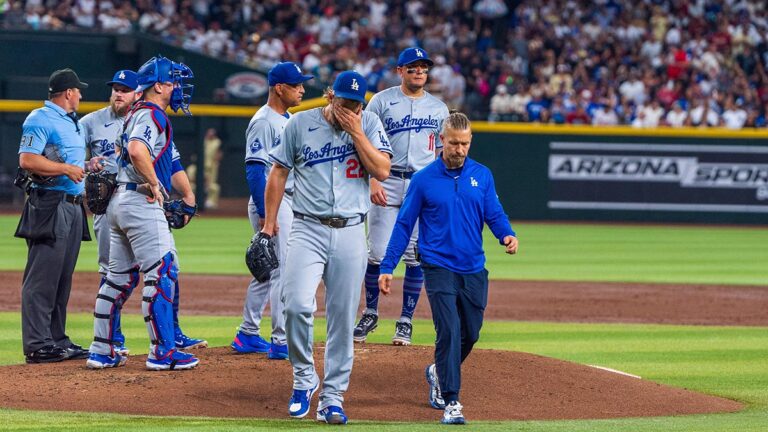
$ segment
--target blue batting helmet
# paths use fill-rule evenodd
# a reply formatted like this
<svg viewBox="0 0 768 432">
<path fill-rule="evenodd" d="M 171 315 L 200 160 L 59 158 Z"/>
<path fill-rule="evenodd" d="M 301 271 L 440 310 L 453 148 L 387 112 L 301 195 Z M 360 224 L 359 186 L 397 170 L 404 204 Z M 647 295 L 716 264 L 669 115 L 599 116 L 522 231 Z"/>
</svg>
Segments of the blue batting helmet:
<svg viewBox="0 0 768 432">
<path fill-rule="evenodd" d="M 184 80 L 191 79 L 194 77 L 192 70 L 187 66 L 182 63 L 173 62 L 169 59 L 159 55 L 152 58 L 139 68 L 137 75 L 138 87 L 138 91 L 143 91 L 157 83 L 171 83 L 175 85 L 171 95 L 170 106 L 176 113 L 180 107 L 185 114 L 190 115 L 189 107 L 194 87 L 192 84 L 184 83 Z"/>
</svg>

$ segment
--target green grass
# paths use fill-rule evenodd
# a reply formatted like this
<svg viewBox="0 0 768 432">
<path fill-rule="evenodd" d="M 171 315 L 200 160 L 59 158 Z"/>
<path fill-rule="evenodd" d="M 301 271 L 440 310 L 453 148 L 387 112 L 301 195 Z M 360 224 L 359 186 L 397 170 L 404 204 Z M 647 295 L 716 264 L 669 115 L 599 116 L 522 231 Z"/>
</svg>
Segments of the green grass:
<svg viewBox="0 0 768 432">
<path fill-rule="evenodd" d="M 664 326 L 660 325 L 539 323 L 494 321 L 485 324 L 478 348 L 510 350 L 534 353 L 575 362 L 609 367 L 639 375 L 645 379 L 738 400 L 747 404 L 748 408 L 741 413 L 731 414 L 583 421 L 488 422 L 472 421 L 472 430 L 567 431 L 762 431 L 768 422 L 768 339 L 768 329 L 751 327 Z M 165 418 L 85 413 L 58 413 L 49 416 L 30 411 L 0 410 L 0 430 L 51 430 L 78 426 L 78 430 L 105 430 L 119 425 L 119 430 L 169 430 L 226 431 L 282 429 L 312 429 L 323 426 L 307 421 L 200 418 Z M 210 317 L 192 316 L 184 318 L 184 327 L 191 334 L 203 334 L 215 346 L 228 345 L 239 322 L 239 317 Z M 18 314 L 7 312 L 0 315 L 0 364 L 21 363 Z M 141 317 L 128 314 L 122 321 L 133 353 L 145 353 L 148 342 Z M 351 430 L 390 431 L 402 430 L 429 431 L 435 428 L 435 422 L 405 424 L 356 421 Z M 91 338 L 92 318 L 90 314 L 79 313 L 69 316 L 69 333 L 75 341 L 85 341 Z M 415 344 L 429 345 L 435 340 L 431 321 L 419 320 L 415 322 Z M 369 338 L 372 343 L 389 343 L 389 332 L 376 332 Z M 315 328 L 318 341 L 324 339 L 325 321 L 319 318 Z M 381 323 L 382 328 L 394 327 L 390 319 Z"/>
<path fill-rule="evenodd" d="M 540 280 L 566 280 L 730 284 L 768 284 L 765 264 L 768 260 L 768 230 L 751 228 L 725 227 L 683 227 L 615 225 L 582 225 L 518 223 L 514 224 L 521 243 L 520 252 L 514 258 L 503 253 L 503 249 L 486 229 L 485 246 L 491 277 L 499 279 Z M 210 218 L 200 217 L 184 229 L 175 232 L 182 270 L 187 273 L 228 274 L 248 274 L 242 258 L 252 233 L 248 220 L 243 218 Z M 12 236 L 19 218 L 6 215 L 0 217 L 0 247 L 3 253 L 0 257 L 0 270 L 22 270 L 26 260 L 26 244 Z M 77 271 L 93 271 L 97 270 L 95 242 L 83 242 Z"/>
<path fill-rule="evenodd" d="M 605 366 L 636 374 L 653 381 L 738 400 L 748 405 L 746 411 L 732 414 L 605 420 L 501 422 L 473 421 L 469 430 L 498 431 L 579 431 L 612 432 L 647 431 L 765 431 L 768 424 L 768 328 L 607 324 L 572 324 L 493 321 L 485 324 L 478 347 L 529 352 L 581 363 Z M 508 279 L 740 284 L 768 285 L 765 264 L 768 260 L 768 232 L 754 228 L 634 226 L 628 225 L 565 225 L 522 223 L 514 225 L 522 242 L 519 255 L 509 258 L 486 231 L 486 249 L 491 277 Z M 308 421 L 132 416 L 90 413 L 48 413 L 0 409 L 0 430 L 41 430 L 216 431 L 293 430 L 318 429 L 324 426 Z M 250 225 L 246 219 L 221 219 L 200 217 L 188 227 L 175 233 L 181 257 L 181 267 L 187 273 L 247 274 L 241 258 L 250 238 Z M 240 317 L 183 317 L 183 324 L 188 333 L 204 335 L 215 347 L 229 344 Z M 12 237 L 18 218 L 14 216 L 0 216 L 0 270 L 22 270 L 26 259 L 25 242 Z M 0 313 L 0 365 L 22 362 L 18 313 Z M 397 423 L 365 422 L 355 419 L 349 430 L 382 431 L 434 431 L 436 423 Z M 148 343 L 141 317 L 127 314 L 122 322 L 133 353 L 145 352 Z M 92 338 L 92 315 L 70 314 L 68 332 L 77 343 Z M 95 243 L 84 243 L 77 270 L 96 271 Z M 420 320 L 415 323 L 415 344 L 432 345 L 434 338 L 431 322 Z M 389 332 L 379 332 L 371 337 L 372 342 L 388 343 Z M 318 340 L 324 339 L 324 321 L 319 319 L 315 328 Z M 391 320 L 380 325 L 392 328 Z"/>
</svg>

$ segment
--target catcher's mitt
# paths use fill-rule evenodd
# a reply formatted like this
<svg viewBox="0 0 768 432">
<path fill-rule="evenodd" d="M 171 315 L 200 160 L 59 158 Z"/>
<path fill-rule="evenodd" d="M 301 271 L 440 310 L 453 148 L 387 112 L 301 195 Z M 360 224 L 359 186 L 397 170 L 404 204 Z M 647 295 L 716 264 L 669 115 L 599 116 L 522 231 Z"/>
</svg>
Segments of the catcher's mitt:
<svg viewBox="0 0 768 432">
<path fill-rule="evenodd" d="M 101 172 L 97 173 L 92 172 L 87 174 L 85 181 L 86 203 L 92 214 L 101 215 L 105 213 L 113 193 L 117 185 L 115 174 L 105 173 Z"/>
<path fill-rule="evenodd" d="M 182 199 L 177 199 L 179 200 L 165 201 L 163 204 L 165 215 L 170 227 L 174 229 L 180 229 L 186 226 L 197 213 L 197 205 L 192 206 L 185 203 Z M 184 216 L 188 216 L 186 223 Z"/>
<path fill-rule="evenodd" d="M 277 269 L 279 261 L 275 251 L 274 245 L 269 235 L 262 233 L 258 233 L 253 239 L 250 245 L 246 250 L 245 261 L 251 273 L 257 281 L 264 282 L 270 279 L 272 270 Z"/>
</svg>

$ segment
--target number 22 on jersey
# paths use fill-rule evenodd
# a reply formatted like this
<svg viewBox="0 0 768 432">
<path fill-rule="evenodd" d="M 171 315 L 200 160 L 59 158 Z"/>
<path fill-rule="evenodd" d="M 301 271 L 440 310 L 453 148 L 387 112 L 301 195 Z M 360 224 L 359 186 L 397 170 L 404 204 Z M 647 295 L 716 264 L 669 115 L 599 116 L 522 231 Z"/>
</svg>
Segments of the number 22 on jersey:
<svg viewBox="0 0 768 432">
<path fill-rule="evenodd" d="M 358 160 L 354 158 L 349 158 L 346 163 L 347 167 L 346 172 L 346 178 L 364 178 L 364 168 Z"/>
</svg>

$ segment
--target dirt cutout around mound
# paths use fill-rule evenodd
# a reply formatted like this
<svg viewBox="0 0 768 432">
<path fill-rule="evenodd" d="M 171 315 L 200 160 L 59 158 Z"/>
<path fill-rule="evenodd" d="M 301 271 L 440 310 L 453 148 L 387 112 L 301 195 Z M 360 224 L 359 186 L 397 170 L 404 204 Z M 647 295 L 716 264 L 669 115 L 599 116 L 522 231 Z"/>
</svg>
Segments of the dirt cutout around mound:
<svg viewBox="0 0 768 432">
<path fill-rule="evenodd" d="M 196 369 L 185 371 L 150 372 L 144 369 L 145 356 L 132 356 L 125 367 L 95 371 L 86 369 L 84 359 L 54 364 L 8 366 L 0 368 L 0 406 L 21 409 L 102 412 L 161 416 L 172 415 L 223 417 L 286 418 L 292 383 L 289 361 L 268 360 L 264 355 L 237 355 L 227 348 L 216 348 L 196 351 L 202 361 Z M 744 408 L 740 403 L 667 386 L 587 366 L 524 353 L 483 350 L 475 350 L 464 364 L 461 398 L 467 420 L 596 419 L 734 412 Z M 419 346 L 403 347 L 363 344 L 356 345 L 354 366 L 344 406 L 350 420 L 413 421 L 438 421 L 442 413 L 427 405 L 428 390 L 423 368 L 432 361 L 433 348 Z M 321 377 L 324 346 L 316 345 L 315 358 Z M 318 399 L 315 395 L 308 419 L 314 419 Z"/>
</svg>

